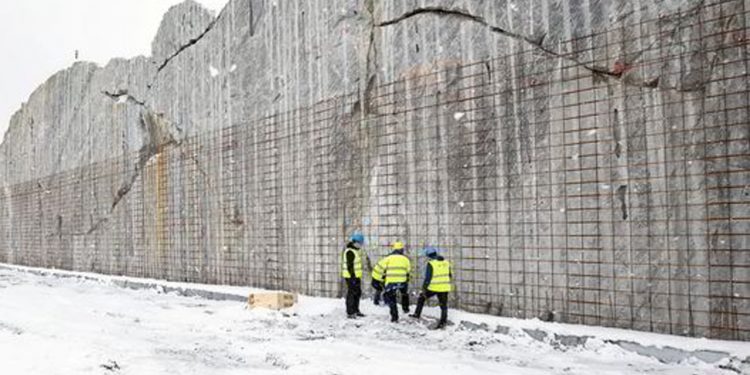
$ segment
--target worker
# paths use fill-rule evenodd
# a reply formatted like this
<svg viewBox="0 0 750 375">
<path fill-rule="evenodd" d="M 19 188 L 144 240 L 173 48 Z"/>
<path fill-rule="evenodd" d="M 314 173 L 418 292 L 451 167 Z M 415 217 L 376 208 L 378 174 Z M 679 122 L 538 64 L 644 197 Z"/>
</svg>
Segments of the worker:
<svg viewBox="0 0 750 375">
<path fill-rule="evenodd" d="M 380 304 L 381 296 L 384 289 L 384 274 L 386 261 L 387 257 L 382 257 L 376 264 L 372 271 L 371 275 L 372 279 L 371 286 L 375 291 L 373 297 L 373 302 L 376 306 Z"/>
<path fill-rule="evenodd" d="M 450 262 L 444 259 L 444 257 L 440 256 L 437 249 L 433 247 L 429 247 L 424 250 L 424 254 L 429 258 L 427 265 L 423 285 L 423 290 L 418 299 L 417 306 L 414 314 L 409 316 L 416 318 L 420 318 L 425 302 L 433 296 L 437 296 L 441 312 L 440 320 L 435 328 L 440 329 L 444 328 L 447 322 L 448 308 L 448 295 L 452 290 L 452 274 Z"/>
<path fill-rule="evenodd" d="M 365 242 L 364 237 L 360 232 L 354 232 L 342 253 L 341 260 L 341 272 L 347 286 L 346 303 L 346 309 L 347 317 L 351 319 L 359 317 L 364 317 L 359 308 L 359 304 L 362 293 L 361 281 L 362 277 L 363 261 L 363 257 L 362 248 Z"/>
<path fill-rule="evenodd" d="M 392 253 L 387 256 L 385 260 L 384 275 L 384 281 L 385 287 L 384 300 L 390 307 L 391 322 L 397 322 L 399 318 L 397 304 L 397 293 L 401 295 L 402 306 L 404 313 L 409 313 L 409 298 L 408 291 L 409 273 L 411 266 L 409 258 L 404 255 L 404 245 L 402 241 L 397 241 L 392 244 Z"/>
</svg>

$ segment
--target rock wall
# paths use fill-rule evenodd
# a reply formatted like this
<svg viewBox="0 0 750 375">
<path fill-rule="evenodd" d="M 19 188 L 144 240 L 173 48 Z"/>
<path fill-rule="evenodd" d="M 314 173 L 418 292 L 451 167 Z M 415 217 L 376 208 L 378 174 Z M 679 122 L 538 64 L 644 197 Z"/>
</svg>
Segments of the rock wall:
<svg viewBox="0 0 750 375">
<path fill-rule="evenodd" d="M 190 0 L 169 10 L 153 43 L 152 56 L 113 60 L 105 67 L 80 62 L 48 79 L 15 115 L 0 150 L 0 262 L 180 280 L 280 288 L 329 297 L 340 294 L 338 255 L 346 234 L 358 229 L 368 234 L 371 258 L 383 255 L 390 240 L 405 239 L 419 275 L 424 263 L 416 250 L 427 244 L 441 246 L 455 265 L 456 287 L 452 305 L 484 313 L 700 336 L 747 340 L 750 336 L 750 190 L 747 0 L 577 1 L 319 0 L 233 0 L 215 17 Z"/>
</svg>

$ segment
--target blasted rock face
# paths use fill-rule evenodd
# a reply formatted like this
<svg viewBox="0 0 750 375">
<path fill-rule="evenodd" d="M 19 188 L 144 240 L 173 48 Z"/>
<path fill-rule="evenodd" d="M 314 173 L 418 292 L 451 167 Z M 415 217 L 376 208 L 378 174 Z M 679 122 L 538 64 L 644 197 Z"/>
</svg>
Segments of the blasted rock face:
<svg viewBox="0 0 750 375">
<path fill-rule="evenodd" d="M 454 75 L 460 65 L 529 50 L 534 60 L 513 62 L 527 71 L 550 72 L 561 58 L 579 62 L 594 72 L 622 74 L 620 82 L 649 87 L 661 86 L 681 90 L 700 89 L 708 76 L 693 64 L 639 65 L 637 61 L 615 61 L 617 56 L 641 56 L 641 60 L 660 54 L 675 54 L 685 47 L 677 34 L 662 39 L 658 47 L 639 54 L 644 45 L 656 46 L 652 27 L 616 29 L 619 24 L 660 17 L 682 9 L 693 9 L 699 0 L 674 0 L 638 7 L 632 2 L 608 1 L 583 2 L 545 1 L 461 2 L 441 0 L 419 2 L 356 0 L 334 0 L 316 3 L 281 0 L 232 0 L 220 14 L 214 15 L 193 0 L 188 0 L 168 10 L 152 43 L 152 57 L 114 60 L 102 69 L 91 64 L 77 65 L 58 73 L 36 91 L 11 122 L 6 141 L 0 148 L 0 174 L 6 173 L 6 182 L 41 176 L 135 151 L 142 148 L 141 111 L 145 108 L 175 125 L 170 132 L 188 136 L 308 106 L 330 98 L 359 93 L 359 105 L 347 108 L 354 117 L 357 111 L 377 104 L 372 87 L 404 79 L 419 79 L 439 70 Z M 562 42 L 611 29 L 604 44 Z M 685 31 L 684 18 L 666 17 L 663 21 L 679 32 Z M 508 65 L 508 74 L 516 67 Z M 496 66 L 508 61 L 498 60 Z"/>
</svg>

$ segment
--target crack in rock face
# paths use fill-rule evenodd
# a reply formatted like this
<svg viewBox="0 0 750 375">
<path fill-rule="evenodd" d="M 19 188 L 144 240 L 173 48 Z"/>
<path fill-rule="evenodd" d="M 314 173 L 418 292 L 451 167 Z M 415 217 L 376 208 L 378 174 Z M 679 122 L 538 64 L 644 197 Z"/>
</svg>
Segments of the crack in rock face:
<svg viewBox="0 0 750 375">
<path fill-rule="evenodd" d="M 148 163 L 154 156 L 158 155 L 163 147 L 173 144 L 179 143 L 172 130 L 172 125 L 160 114 L 156 114 L 150 111 L 144 111 L 141 115 L 140 124 L 145 133 L 144 144 L 139 152 L 139 157 L 134 167 L 133 173 L 129 177 L 121 186 L 116 195 L 111 208 L 111 213 L 115 210 L 117 206 L 122 200 L 131 190 L 134 184 Z"/>
<path fill-rule="evenodd" d="M 619 78 L 621 74 L 604 69 L 586 65 L 568 56 L 560 54 L 544 46 L 543 44 L 546 34 L 534 39 L 491 24 L 482 17 L 463 10 L 429 6 L 427 7 L 419 7 L 411 10 L 394 19 L 382 22 L 377 24 L 378 27 L 384 27 L 394 25 L 413 17 L 426 14 L 444 17 L 454 17 L 479 24 L 489 28 L 492 32 L 506 36 L 529 44 L 548 55 L 558 58 L 567 60 L 591 72 L 607 76 Z"/>
<path fill-rule="evenodd" d="M 210 32 L 221 18 L 221 13 L 217 18 L 201 5 L 192 0 L 188 0 L 171 8 L 164 17 L 152 46 L 153 61 L 157 66 L 157 75 L 163 70 L 177 57 L 186 50 L 198 43 Z"/>
<path fill-rule="evenodd" d="M 156 36 L 152 44 L 152 57 L 154 64 L 158 66 L 157 74 L 163 70 L 170 62 L 184 51 L 199 42 L 216 24 L 219 18 L 214 16 L 201 5 L 192 0 L 188 0 L 170 8 L 163 18 Z"/>
<path fill-rule="evenodd" d="M 567 54 L 561 54 L 544 45 L 546 34 L 533 38 L 493 25 L 482 17 L 461 9 L 446 8 L 437 6 L 426 6 L 415 8 L 393 19 L 374 24 L 378 27 L 385 27 L 395 25 L 401 22 L 420 15 L 431 15 L 441 17 L 452 17 L 479 24 L 488 28 L 493 32 L 528 44 L 552 58 L 562 59 L 590 72 L 596 76 L 608 79 L 615 79 L 624 85 L 643 88 L 685 93 L 692 92 L 701 92 L 705 89 L 705 85 L 708 78 L 697 80 L 688 86 L 674 87 L 664 84 L 659 76 L 640 80 L 628 74 L 631 64 L 621 61 L 616 61 L 611 69 L 587 64 L 576 59 Z M 694 8 L 699 10 L 699 5 Z M 678 25 L 677 30 L 682 26 Z"/>
<path fill-rule="evenodd" d="M 127 97 L 134 102 L 144 107 L 141 113 L 139 124 L 144 133 L 144 143 L 139 152 L 139 157 L 130 174 L 123 182 L 115 195 L 107 216 L 100 218 L 84 233 L 77 233 L 88 235 L 92 234 L 104 227 L 109 221 L 111 216 L 118 206 L 132 189 L 134 184 L 141 175 L 146 166 L 150 160 L 161 152 L 162 148 L 170 145 L 179 143 L 179 131 L 166 119 L 164 115 L 155 113 L 147 108 L 143 102 L 140 102 L 123 92 L 116 94 L 105 93 L 111 97 Z"/>
<path fill-rule="evenodd" d="M 206 28 L 202 34 L 195 38 L 190 40 L 162 62 L 157 69 L 157 74 L 159 73 L 168 66 L 170 62 L 184 51 L 192 46 L 196 44 L 210 31 L 216 23 L 216 19 Z"/>
<path fill-rule="evenodd" d="M 138 100 L 138 99 L 128 93 L 128 90 L 120 89 L 115 92 L 103 91 L 102 90 L 102 94 L 119 103 L 130 103 L 135 104 L 139 106 L 145 107 L 146 105 L 145 101 Z"/>
</svg>

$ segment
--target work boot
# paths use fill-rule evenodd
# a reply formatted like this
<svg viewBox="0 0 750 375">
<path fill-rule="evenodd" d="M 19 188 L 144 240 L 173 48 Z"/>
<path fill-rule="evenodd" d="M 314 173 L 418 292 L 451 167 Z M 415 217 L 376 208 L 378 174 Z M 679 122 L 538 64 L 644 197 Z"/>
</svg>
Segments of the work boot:
<svg viewBox="0 0 750 375">
<path fill-rule="evenodd" d="M 444 329 L 446 325 L 446 322 L 440 321 L 435 327 L 435 329 Z"/>
<path fill-rule="evenodd" d="M 357 314 L 356 313 L 354 314 L 348 314 L 347 317 L 349 319 L 355 319 L 357 318 Z"/>
<path fill-rule="evenodd" d="M 418 316 L 415 312 L 415 314 L 410 314 L 409 317 L 417 319 L 420 319 L 421 318 L 419 314 Z"/>
<path fill-rule="evenodd" d="M 397 323 L 398 322 L 398 318 L 391 318 L 391 322 L 393 323 Z"/>
<path fill-rule="evenodd" d="M 365 317 L 366 315 L 360 312 L 358 312 L 353 315 L 356 315 L 356 317 Z"/>
</svg>

